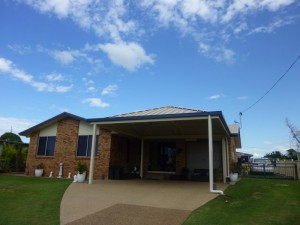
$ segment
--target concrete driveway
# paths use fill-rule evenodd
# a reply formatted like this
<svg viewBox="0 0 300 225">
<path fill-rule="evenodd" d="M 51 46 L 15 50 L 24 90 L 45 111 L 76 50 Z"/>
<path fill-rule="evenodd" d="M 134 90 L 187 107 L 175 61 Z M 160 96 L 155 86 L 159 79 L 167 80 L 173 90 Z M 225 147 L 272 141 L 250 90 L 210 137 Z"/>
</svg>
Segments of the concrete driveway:
<svg viewBox="0 0 300 225">
<path fill-rule="evenodd" d="M 209 183 L 203 182 L 175 181 L 157 180 L 103 180 L 97 181 L 92 185 L 84 183 L 72 183 L 66 191 L 61 202 L 61 212 L 60 217 L 62 225 L 67 224 L 83 224 L 81 218 L 87 218 L 91 221 L 97 217 L 98 222 L 88 222 L 91 224 L 101 224 L 99 221 L 107 219 L 111 215 L 119 214 L 122 219 L 122 209 L 129 211 L 141 212 L 136 214 L 142 215 L 143 211 L 147 211 L 147 215 L 153 214 L 158 215 L 161 209 L 172 210 L 174 215 L 182 215 L 177 220 L 184 220 L 195 209 L 218 196 L 209 192 Z M 228 184 L 218 183 L 217 188 L 221 190 L 225 190 Z M 170 223 L 164 222 L 164 224 L 181 224 L 181 221 L 177 223 L 170 221 Z M 125 224 L 125 222 L 118 223 L 115 219 L 111 224 Z M 126 212 L 123 219 L 129 216 L 131 212 Z M 153 219 L 157 216 L 152 216 L 152 220 L 151 224 L 154 224 Z M 147 224 L 144 219 L 142 224 Z M 161 215 L 166 216 L 167 212 Z M 134 224 L 132 221 L 127 224 Z M 108 221 L 104 224 L 110 224 Z M 76 223 L 77 220 L 81 222 Z"/>
</svg>

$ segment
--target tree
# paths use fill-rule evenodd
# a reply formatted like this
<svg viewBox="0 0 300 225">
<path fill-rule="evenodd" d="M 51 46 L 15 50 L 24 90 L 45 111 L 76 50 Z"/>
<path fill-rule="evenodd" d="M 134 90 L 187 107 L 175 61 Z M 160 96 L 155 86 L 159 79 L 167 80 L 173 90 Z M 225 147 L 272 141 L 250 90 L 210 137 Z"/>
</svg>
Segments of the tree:
<svg viewBox="0 0 300 225">
<path fill-rule="evenodd" d="M 1 144 L 3 144 L 3 151 L 1 156 L 0 157 L 0 170 L 4 171 L 5 172 L 9 172 L 13 171 L 18 172 L 24 171 L 25 167 L 27 153 L 27 149 L 24 145 L 20 137 L 20 136 L 17 135 L 11 132 L 7 132 L 0 136 Z"/>
<path fill-rule="evenodd" d="M 297 154 L 298 152 L 297 156 L 299 161 L 299 157 L 300 143 L 300 128 L 295 125 L 286 118 L 286 124 L 288 127 L 290 131 L 291 136 L 296 145 L 297 149 Z"/>
<path fill-rule="evenodd" d="M 268 153 L 264 156 L 265 158 L 276 159 L 283 159 L 287 158 L 286 156 L 279 151 L 273 151 L 272 153 Z"/>
<path fill-rule="evenodd" d="M 293 149 L 290 149 L 286 151 L 287 153 L 287 157 L 294 160 L 297 160 L 297 151 Z"/>
<path fill-rule="evenodd" d="M 19 143 L 23 143 L 20 137 L 20 136 L 17 135 L 11 132 L 8 132 L 4 133 L 1 137 L 0 135 L 0 140 L 6 141 L 10 143 L 14 143 L 12 142 Z"/>
</svg>

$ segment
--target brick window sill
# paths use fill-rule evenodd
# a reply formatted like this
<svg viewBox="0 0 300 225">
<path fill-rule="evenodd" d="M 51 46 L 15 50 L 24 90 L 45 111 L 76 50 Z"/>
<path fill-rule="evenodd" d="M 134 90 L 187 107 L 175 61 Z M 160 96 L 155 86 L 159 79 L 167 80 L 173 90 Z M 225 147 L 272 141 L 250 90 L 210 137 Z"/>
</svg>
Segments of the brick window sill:
<svg viewBox="0 0 300 225">
<path fill-rule="evenodd" d="M 88 156 L 76 156 L 76 159 L 88 160 L 86 159 L 90 160 L 90 157 Z M 97 160 L 96 156 L 95 158 L 94 156 L 94 160 Z"/>
<path fill-rule="evenodd" d="M 54 159 L 54 156 L 42 156 L 36 155 L 36 159 Z"/>
</svg>

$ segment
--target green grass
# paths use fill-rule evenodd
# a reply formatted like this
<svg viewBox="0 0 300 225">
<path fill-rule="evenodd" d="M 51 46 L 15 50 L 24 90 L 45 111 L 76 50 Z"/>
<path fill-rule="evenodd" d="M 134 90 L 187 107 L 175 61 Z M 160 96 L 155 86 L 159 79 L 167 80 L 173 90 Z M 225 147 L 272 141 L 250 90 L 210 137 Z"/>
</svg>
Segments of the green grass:
<svg viewBox="0 0 300 225">
<path fill-rule="evenodd" d="M 300 224 L 300 181 L 294 181 L 273 180 L 263 179 L 248 179 L 244 178 L 234 185 L 229 186 L 225 192 L 226 197 L 220 196 L 194 211 L 190 217 L 185 221 L 184 225 L 293 225 Z"/>
<path fill-rule="evenodd" d="M 60 224 L 60 203 L 63 195 L 68 186 L 71 184 L 71 180 L 45 178 L 25 177 L 18 176 L 0 175 L 0 225 L 56 225 Z"/>
</svg>

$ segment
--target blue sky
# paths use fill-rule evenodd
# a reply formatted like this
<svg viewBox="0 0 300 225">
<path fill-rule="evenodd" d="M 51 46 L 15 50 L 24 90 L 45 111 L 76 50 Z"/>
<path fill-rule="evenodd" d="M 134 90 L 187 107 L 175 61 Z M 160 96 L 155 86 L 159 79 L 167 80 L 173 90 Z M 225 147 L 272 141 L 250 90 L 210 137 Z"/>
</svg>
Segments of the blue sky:
<svg viewBox="0 0 300 225">
<path fill-rule="evenodd" d="M 146 0 L 136 1 L 114 0 L 109 1 L 89 0 L 0 0 L 0 77 L 1 87 L 0 134 L 8 131 L 19 132 L 65 111 L 87 118 L 102 117 L 163 106 L 175 106 L 212 111 L 221 110 L 228 124 L 239 121 L 239 112 L 244 111 L 264 94 L 287 69 L 300 53 L 300 3 L 294 0 L 218 0 L 214 1 L 202 0 Z M 243 113 L 241 134 L 243 147 L 240 151 L 262 156 L 266 153 L 278 150 L 283 152 L 293 146 L 285 122 L 287 117 L 294 123 L 300 126 L 299 82 L 300 61 L 291 70 L 265 98 L 251 109 Z"/>
</svg>

